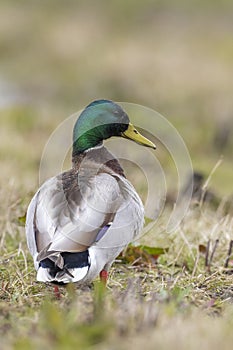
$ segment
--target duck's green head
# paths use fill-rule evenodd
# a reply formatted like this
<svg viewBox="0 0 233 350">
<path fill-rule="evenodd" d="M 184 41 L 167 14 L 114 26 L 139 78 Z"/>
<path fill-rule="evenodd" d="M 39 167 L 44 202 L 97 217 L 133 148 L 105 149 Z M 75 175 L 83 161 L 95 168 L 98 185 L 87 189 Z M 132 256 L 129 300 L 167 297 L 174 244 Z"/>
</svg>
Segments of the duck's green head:
<svg viewBox="0 0 233 350">
<path fill-rule="evenodd" d="M 108 100 L 96 100 L 87 106 L 80 115 L 74 127 L 73 136 L 73 150 L 76 154 L 81 153 L 89 149 L 97 146 L 101 144 L 103 140 L 107 139 L 113 136 L 128 138 L 142 145 L 156 149 L 155 145 L 149 140 L 142 136 L 134 127 L 130 122 L 127 113 L 117 104 Z"/>
</svg>

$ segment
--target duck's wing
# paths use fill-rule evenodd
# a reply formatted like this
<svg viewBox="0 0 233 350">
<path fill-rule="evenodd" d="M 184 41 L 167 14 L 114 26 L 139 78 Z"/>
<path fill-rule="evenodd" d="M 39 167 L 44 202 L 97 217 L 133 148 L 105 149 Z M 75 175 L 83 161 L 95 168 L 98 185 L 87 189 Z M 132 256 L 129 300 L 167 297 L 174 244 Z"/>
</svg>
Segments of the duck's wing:
<svg viewBox="0 0 233 350">
<path fill-rule="evenodd" d="M 26 222 L 26 232 L 29 249 L 34 258 L 34 262 L 37 269 L 40 261 L 49 257 L 57 257 L 56 264 L 62 268 L 62 259 L 59 263 L 60 253 L 65 252 L 82 252 L 104 236 L 106 230 L 113 220 L 118 209 L 124 199 L 120 188 L 118 179 L 111 174 L 102 172 L 93 176 L 87 176 L 83 173 L 80 177 L 74 171 L 69 171 L 47 181 L 38 191 L 33 198 L 28 208 Z"/>
</svg>

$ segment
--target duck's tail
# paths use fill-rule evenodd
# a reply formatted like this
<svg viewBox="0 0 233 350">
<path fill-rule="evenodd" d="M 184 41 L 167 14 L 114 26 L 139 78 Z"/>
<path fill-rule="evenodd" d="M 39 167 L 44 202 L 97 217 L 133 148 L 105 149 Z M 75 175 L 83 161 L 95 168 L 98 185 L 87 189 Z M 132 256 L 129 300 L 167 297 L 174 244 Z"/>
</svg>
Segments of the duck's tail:
<svg viewBox="0 0 233 350">
<path fill-rule="evenodd" d="M 89 269 L 90 265 L 90 259 L 88 249 L 87 251 L 74 253 L 68 252 L 64 252 L 60 253 L 61 259 L 51 256 L 40 261 L 39 264 L 39 268 L 37 272 L 37 280 L 43 282 L 48 282 L 60 284 L 64 284 L 77 282 L 82 280 L 86 275 Z M 63 266 L 58 266 L 57 261 L 63 259 Z"/>
</svg>

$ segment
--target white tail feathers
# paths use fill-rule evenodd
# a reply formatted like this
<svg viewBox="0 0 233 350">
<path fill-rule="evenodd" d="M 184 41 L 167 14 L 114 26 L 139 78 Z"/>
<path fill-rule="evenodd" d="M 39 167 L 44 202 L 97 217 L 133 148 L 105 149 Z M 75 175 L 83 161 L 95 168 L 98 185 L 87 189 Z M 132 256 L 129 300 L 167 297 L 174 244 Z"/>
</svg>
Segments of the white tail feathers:
<svg viewBox="0 0 233 350">
<path fill-rule="evenodd" d="M 67 284 L 68 283 L 74 283 L 79 281 L 83 279 L 86 275 L 89 269 L 89 265 L 81 268 L 73 268 L 68 270 L 70 274 L 66 273 L 62 271 L 56 273 L 55 277 L 51 276 L 48 268 L 39 267 L 38 271 L 37 272 L 37 281 L 42 282 L 54 282 Z"/>
</svg>

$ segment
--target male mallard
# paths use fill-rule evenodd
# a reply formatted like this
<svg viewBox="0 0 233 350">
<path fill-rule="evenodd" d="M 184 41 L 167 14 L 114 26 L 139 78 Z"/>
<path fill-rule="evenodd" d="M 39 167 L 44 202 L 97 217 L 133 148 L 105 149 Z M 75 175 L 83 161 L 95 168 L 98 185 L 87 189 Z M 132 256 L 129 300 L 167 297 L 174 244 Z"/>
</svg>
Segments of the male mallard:
<svg viewBox="0 0 233 350">
<path fill-rule="evenodd" d="M 114 260 L 127 244 L 136 238 L 142 229 L 144 220 L 144 210 L 142 202 L 134 188 L 126 178 L 123 170 L 118 161 L 103 145 L 103 140 L 116 136 L 133 140 L 142 145 L 155 149 L 155 145 L 139 133 L 129 121 L 129 117 L 120 106 L 110 100 L 97 100 L 88 105 L 80 115 L 74 127 L 73 136 L 72 169 L 62 173 L 48 180 L 41 186 L 32 199 L 28 208 L 26 220 L 26 231 L 28 247 L 33 257 L 38 281 L 58 283 L 63 284 L 71 282 L 89 283 L 99 274 L 102 279 L 106 279 L 108 271 Z"/>
</svg>

